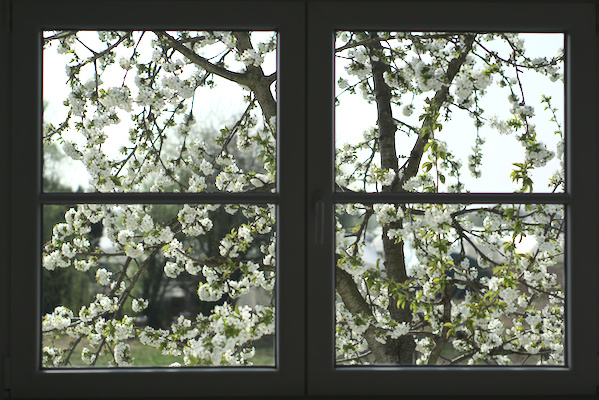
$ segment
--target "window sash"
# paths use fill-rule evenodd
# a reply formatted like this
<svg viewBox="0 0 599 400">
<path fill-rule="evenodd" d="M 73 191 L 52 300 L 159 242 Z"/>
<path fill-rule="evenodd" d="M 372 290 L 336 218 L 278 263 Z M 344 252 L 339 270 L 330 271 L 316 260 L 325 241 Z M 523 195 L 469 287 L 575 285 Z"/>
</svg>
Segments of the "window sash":
<svg viewBox="0 0 599 400">
<path fill-rule="evenodd" d="M 589 4 L 551 3 L 552 14 L 544 13 L 540 4 L 520 2 L 512 7 L 496 2 L 469 4 L 414 2 L 370 2 L 365 6 L 358 2 L 346 2 L 343 7 L 332 1 L 310 4 L 307 18 L 310 22 L 308 62 L 308 146 L 313 162 L 308 164 L 308 198 L 315 199 L 308 225 L 308 231 L 322 231 L 323 238 L 319 243 L 312 239 L 308 260 L 308 287 L 322 289 L 309 291 L 307 310 L 319 309 L 318 313 L 308 313 L 308 387 L 311 393 L 322 395 L 442 395 L 454 394 L 505 395 L 594 393 L 596 388 L 595 331 L 592 319 L 595 315 L 595 299 L 582 293 L 593 294 L 596 283 L 595 267 L 587 261 L 593 259 L 594 224 L 596 195 L 594 150 L 595 105 L 591 88 L 595 88 L 593 58 L 589 53 L 594 51 L 594 6 Z M 566 205 L 567 232 L 566 265 L 566 367 L 423 367 L 413 366 L 335 367 L 335 299 L 334 248 L 328 245 L 335 241 L 334 204 L 351 202 L 360 203 L 550 203 Z M 474 194 L 432 193 L 355 193 L 334 192 L 334 37 L 337 30 L 418 31 L 466 31 L 565 32 L 567 57 L 566 64 L 566 192 L 562 194 L 494 193 Z"/>
<path fill-rule="evenodd" d="M 12 102 L 12 118 L 20 125 L 13 130 L 12 171 L 19 171 L 12 179 L 11 254 L 15 255 L 12 260 L 10 320 L 11 348 L 11 395 L 17 397 L 80 397 L 86 394 L 104 397 L 116 396 L 123 397 L 243 395 L 298 395 L 304 392 L 304 297 L 304 240 L 294 227 L 304 225 L 303 186 L 296 183 L 304 181 L 304 66 L 296 63 L 296 53 L 304 54 L 304 5 L 298 2 L 289 3 L 228 1 L 220 2 L 156 1 L 152 2 L 122 1 L 96 1 L 83 5 L 78 1 L 66 0 L 53 2 L 27 0 L 13 3 Z M 276 367 L 186 368 L 174 372 L 172 368 L 88 369 L 41 369 L 40 295 L 41 209 L 42 204 L 87 203 L 269 203 L 277 205 L 277 232 Z M 279 36 L 277 89 L 279 102 L 287 105 L 278 109 L 277 174 L 277 193 L 41 193 L 41 37 L 43 30 L 59 28 L 98 30 L 174 29 L 276 30 Z"/>
</svg>

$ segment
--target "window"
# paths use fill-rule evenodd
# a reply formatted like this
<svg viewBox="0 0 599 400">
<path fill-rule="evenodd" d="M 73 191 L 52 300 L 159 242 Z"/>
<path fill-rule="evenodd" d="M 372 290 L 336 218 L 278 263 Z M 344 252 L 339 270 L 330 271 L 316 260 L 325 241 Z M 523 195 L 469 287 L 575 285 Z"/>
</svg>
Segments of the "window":
<svg viewBox="0 0 599 400">
<path fill-rule="evenodd" d="M 2 268 L 3 318 L 11 322 L 1 327 L 5 394 L 15 398 L 279 396 L 556 395 L 597 394 L 596 264 L 592 253 L 596 242 L 595 7 L 590 4 L 552 4 L 553 14 L 540 13 L 541 4 L 526 3 L 510 8 L 500 3 L 358 2 L 293 1 L 277 2 L 185 2 L 92 1 L 93 9 L 84 11 L 76 1 L 45 2 L 31 0 L 12 2 L 10 40 L 2 35 L 3 51 L 9 47 L 10 93 L 3 94 L 3 110 L 10 109 L 10 135 L 2 136 L 4 201 L 2 248 L 11 260 Z M 172 326 L 164 322 L 163 338 L 192 359 L 187 367 L 168 366 L 171 361 L 128 365 L 132 340 L 157 330 L 132 325 L 149 297 L 133 287 L 154 258 L 166 292 L 178 294 L 192 284 L 204 300 L 222 300 L 205 314 L 241 313 L 266 327 L 266 314 L 273 312 L 273 354 L 263 365 L 243 366 L 259 334 L 236 343 L 226 355 L 211 347 L 205 359 L 190 350 L 202 335 L 192 329 L 176 338 L 177 330 L 211 325 L 175 304 L 166 320 L 183 316 Z M 81 191 L 54 187 L 44 181 L 56 157 L 47 143 L 61 146 L 75 160 L 102 147 L 89 142 L 111 140 L 132 128 L 131 138 L 111 161 L 94 162 L 93 184 Z M 218 122 L 214 148 L 191 145 L 192 139 L 209 141 L 208 129 L 189 128 L 202 99 L 213 99 L 222 83 L 212 68 L 227 68 L 248 78 L 237 118 Z M 70 269 L 88 278 L 96 291 L 117 302 L 97 312 L 89 310 L 104 306 L 99 296 L 62 309 L 49 300 L 55 270 Z M 52 41 L 64 53 L 87 54 L 71 63 L 69 110 L 75 117 L 64 126 L 42 109 L 55 103 L 53 78 L 62 86 L 66 76 L 51 75 L 49 53 L 42 49 Z M 232 299 L 256 266 L 273 298 L 262 307 L 243 308 Z M 52 214 L 62 217 L 84 219 L 84 227 L 102 222 L 94 244 L 88 233 L 54 231 L 54 242 L 44 246 L 54 222 L 42 224 Z M 488 127 L 513 131 L 522 153 L 512 161 L 513 144 L 484 145 Z M 501 150 L 508 161 L 500 171 L 507 185 L 486 178 L 485 156 Z M 235 143 L 242 149 L 253 140 L 265 152 L 249 155 L 248 167 L 231 168 Z M 100 358 L 102 346 L 119 368 L 82 368 L 70 360 Z M 102 109 L 120 130 L 98 129 L 81 115 Z M 481 102 L 490 86 L 503 87 L 501 103 L 510 95 L 508 111 Z M 553 43 L 534 57 L 521 50 L 516 33 L 533 43 Z M 65 346 L 64 326 L 82 321 L 76 347 Z M 548 190 L 535 173 L 546 165 L 561 172 Z M 546 79 L 534 97 L 526 87 L 529 70 Z M 143 79 L 159 84 L 164 91 L 143 96 Z M 461 186 L 469 172 L 483 175 L 478 186 Z M 399 251 L 402 275 L 394 276 L 391 252 Z M 457 141 L 448 139 L 455 119 L 464 126 Z M 346 110 L 348 93 L 367 100 Z M 227 89 L 227 107 L 234 110 L 236 91 Z M 91 129 L 107 138 L 76 139 Z M 263 58 L 270 57 L 271 71 L 259 70 Z M 158 165 L 139 172 L 149 156 Z M 200 250 L 204 242 L 212 242 L 216 253 Z M 534 250 L 520 250 L 533 237 Z M 551 125 L 532 128 L 540 118 Z M 219 225 L 210 239 L 208 224 Z M 258 90 L 250 79 L 265 81 Z M 53 176 L 69 176 L 62 167 Z M 114 58 L 103 60 L 102 48 Z"/>
</svg>

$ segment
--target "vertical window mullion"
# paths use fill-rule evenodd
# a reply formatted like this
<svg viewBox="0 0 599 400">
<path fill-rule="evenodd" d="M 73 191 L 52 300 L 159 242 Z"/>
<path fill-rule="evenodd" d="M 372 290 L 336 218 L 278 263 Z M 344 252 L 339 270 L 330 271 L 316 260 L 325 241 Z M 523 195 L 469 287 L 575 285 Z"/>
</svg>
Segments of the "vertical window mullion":
<svg viewBox="0 0 599 400">
<path fill-rule="evenodd" d="M 307 113 L 307 190 L 306 197 L 308 204 L 307 227 L 307 288 L 308 325 L 307 336 L 308 343 L 307 354 L 307 393 L 311 395 L 321 394 L 324 390 L 331 394 L 336 392 L 337 384 L 330 381 L 330 374 L 334 367 L 335 351 L 334 337 L 335 333 L 335 320 L 334 303 L 335 299 L 334 250 L 335 233 L 333 196 L 334 192 L 334 123 L 332 109 L 332 101 L 334 97 L 334 66 L 332 57 L 334 46 L 334 32 L 328 29 L 327 19 L 332 11 L 329 7 L 325 12 L 319 12 L 317 2 L 308 2 L 308 11 L 309 29 L 307 33 Z"/>
<path fill-rule="evenodd" d="M 290 2 L 284 25 L 279 28 L 279 80 L 277 84 L 278 122 L 278 152 L 277 191 L 279 196 L 277 257 L 278 261 L 276 299 L 278 305 L 277 316 L 277 365 L 287 384 L 287 391 L 296 395 L 305 394 L 306 361 L 304 356 L 307 347 L 306 338 L 306 274 L 305 265 L 307 257 L 306 212 L 306 157 L 306 67 L 302 62 L 298 62 L 298 56 L 306 52 L 306 41 L 305 8 L 302 2 Z"/>
</svg>

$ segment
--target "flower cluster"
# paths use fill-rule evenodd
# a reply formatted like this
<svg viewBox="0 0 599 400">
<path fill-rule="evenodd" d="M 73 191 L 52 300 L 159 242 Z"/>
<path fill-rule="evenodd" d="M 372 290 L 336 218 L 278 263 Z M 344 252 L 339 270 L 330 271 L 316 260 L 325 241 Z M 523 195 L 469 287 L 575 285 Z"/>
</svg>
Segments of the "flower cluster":
<svg viewBox="0 0 599 400">
<path fill-rule="evenodd" d="M 385 278 L 389 270 L 385 265 L 389 259 L 372 259 L 385 254 L 382 246 L 376 244 L 376 236 L 364 235 L 364 241 L 349 240 L 357 230 L 338 226 L 338 266 L 352 276 L 357 289 L 372 307 L 368 314 L 351 313 L 339 296 L 337 304 L 337 334 L 336 345 L 339 359 L 345 363 L 368 362 L 374 340 L 382 345 L 406 335 L 413 335 L 420 354 L 419 365 L 432 362 L 435 337 L 453 337 L 451 344 L 459 354 L 472 354 L 466 361 L 471 365 L 494 363 L 503 365 L 515 363 L 519 354 L 530 354 L 540 364 L 563 364 L 564 321 L 563 316 L 563 290 L 556 271 L 563 253 L 563 207 L 554 205 L 474 207 L 434 204 L 402 208 L 391 204 L 377 204 L 371 208 L 354 205 L 337 209 L 337 216 L 353 214 L 365 219 L 373 214 L 391 242 L 403 248 L 403 253 L 414 252 L 416 261 L 408 270 L 409 279 L 402 283 Z M 412 310 L 411 321 L 399 322 L 392 317 L 392 305 Z M 523 237 L 535 237 L 533 248 L 520 248 Z M 367 219 L 357 225 L 366 227 Z M 441 318 L 449 311 L 451 318 Z"/>
</svg>

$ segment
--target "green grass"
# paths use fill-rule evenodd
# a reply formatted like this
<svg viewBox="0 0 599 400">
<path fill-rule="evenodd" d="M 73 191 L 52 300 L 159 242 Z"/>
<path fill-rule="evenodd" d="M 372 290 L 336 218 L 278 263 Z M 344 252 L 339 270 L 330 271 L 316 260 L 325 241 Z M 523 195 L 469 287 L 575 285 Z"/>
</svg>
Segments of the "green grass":
<svg viewBox="0 0 599 400">
<path fill-rule="evenodd" d="M 160 350 L 152 347 L 143 345 L 137 340 L 127 340 L 134 358 L 133 367 L 167 367 L 174 363 L 178 363 L 184 366 L 184 360 L 182 356 L 163 355 Z M 275 366 L 274 347 L 270 346 L 256 347 L 256 354 L 251 360 L 254 366 Z M 83 362 L 81 358 L 81 352 L 84 347 L 91 348 L 87 339 L 83 339 L 76 347 L 69 360 L 69 367 L 89 367 L 89 365 Z M 43 346 L 54 346 L 67 350 L 69 347 L 70 338 L 63 336 L 53 340 L 50 338 L 44 338 Z M 104 353 L 100 355 L 94 367 L 107 367 L 115 365 L 112 355 L 108 353 Z"/>
</svg>

